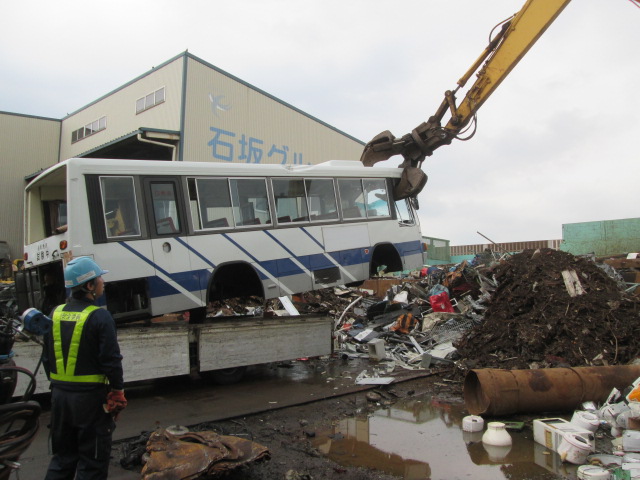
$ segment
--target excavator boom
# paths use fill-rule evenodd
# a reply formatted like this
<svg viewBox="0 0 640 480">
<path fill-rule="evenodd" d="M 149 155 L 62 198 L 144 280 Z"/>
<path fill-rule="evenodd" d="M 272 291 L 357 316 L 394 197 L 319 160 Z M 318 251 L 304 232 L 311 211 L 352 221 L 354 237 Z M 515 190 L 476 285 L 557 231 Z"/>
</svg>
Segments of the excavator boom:
<svg viewBox="0 0 640 480">
<path fill-rule="evenodd" d="M 387 131 L 380 133 L 365 145 L 361 160 L 364 165 L 369 166 L 398 154 L 405 157 L 401 167 L 419 167 L 426 156 L 431 156 L 436 149 L 443 145 L 447 145 L 465 129 L 475 117 L 477 111 L 568 4 L 571 0 L 527 0 L 521 10 L 503 23 L 500 30 L 469 69 L 458 81 L 455 90 L 445 92 L 445 97 L 435 114 L 411 132 L 399 138 Z M 471 86 L 460 104 L 456 106 L 456 94 L 475 73 L 477 78 Z M 445 126 L 441 124 L 446 112 L 450 112 L 450 117 Z M 410 194 L 415 197 L 419 190 Z"/>
</svg>

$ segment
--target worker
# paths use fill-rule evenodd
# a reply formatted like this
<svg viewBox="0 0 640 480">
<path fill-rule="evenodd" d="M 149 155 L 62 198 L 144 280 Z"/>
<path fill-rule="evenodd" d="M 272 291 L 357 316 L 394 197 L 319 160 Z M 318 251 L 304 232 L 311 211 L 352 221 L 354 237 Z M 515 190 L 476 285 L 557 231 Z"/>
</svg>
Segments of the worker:
<svg viewBox="0 0 640 480">
<path fill-rule="evenodd" d="M 128 405 L 124 394 L 122 360 L 116 334 L 115 322 L 108 310 L 97 307 L 96 300 L 104 293 L 104 282 L 101 276 L 107 273 L 92 258 L 84 256 L 73 259 L 67 265 L 64 272 L 65 286 L 71 289 L 71 296 L 67 303 L 56 307 L 52 316 L 52 329 L 44 338 L 43 366 L 51 383 L 51 417 L 50 434 L 52 457 L 45 479 L 50 480 L 66 479 L 70 480 L 107 479 L 113 432 L 118 415 Z"/>
</svg>

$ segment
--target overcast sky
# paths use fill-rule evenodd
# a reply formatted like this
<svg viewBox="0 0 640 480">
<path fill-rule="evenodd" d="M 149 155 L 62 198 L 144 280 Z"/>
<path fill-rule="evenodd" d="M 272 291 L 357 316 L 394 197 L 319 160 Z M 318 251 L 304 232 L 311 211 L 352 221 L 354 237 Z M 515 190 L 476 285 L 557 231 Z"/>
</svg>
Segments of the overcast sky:
<svg viewBox="0 0 640 480">
<path fill-rule="evenodd" d="M 185 50 L 365 142 L 385 129 L 401 137 L 433 114 L 444 96 L 485 48 L 492 27 L 520 9 L 525 0 L 256 0 L 112 1 L 107 2 L 23 0 L 3 3 L 0 37 L 0 110 L 60 119 Z M 640 152 L 637 135 L 640 128 L 640 8 L 630 0 L 574 0 L 479 111 L 478 130 L 473 139 L 440 148 L 423 165 L 430 179 L 419 199 L 423 235 L 449 239 L 452 245 L 486 243 L 477 231 L 497 242 L 555 239 L 562 238 L 562 224 L 639 217 Z M 396 166 L 402 159 L 394 156 L 385 166 Z"/>
</svg>

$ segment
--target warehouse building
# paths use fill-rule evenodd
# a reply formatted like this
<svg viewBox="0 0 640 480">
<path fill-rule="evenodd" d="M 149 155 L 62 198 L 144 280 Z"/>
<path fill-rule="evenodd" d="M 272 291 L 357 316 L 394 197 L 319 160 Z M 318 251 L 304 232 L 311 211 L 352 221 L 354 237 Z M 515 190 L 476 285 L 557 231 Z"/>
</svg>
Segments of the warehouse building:
<svg viewBox="0 0 640 480">
<path fill-rule="evenodd" d="M 3 188 L 0 192 L 1 232 L 0 239 L 7 242 L 14 257 L 20 257 L 22 252 L 22 191 L 30 176 L 60 161 L 73 157 L 139 159 L 150 159 L 171 161 L 232 162 L 262 164 L 315 164 L 332 159 L 359 159 L 364 143 L 187 52 L 183 52 L 86 106 L 61 119 L 28 116 L 17 113 L 0 112 L 0 161 L 3 167 Z"/>
</svg>

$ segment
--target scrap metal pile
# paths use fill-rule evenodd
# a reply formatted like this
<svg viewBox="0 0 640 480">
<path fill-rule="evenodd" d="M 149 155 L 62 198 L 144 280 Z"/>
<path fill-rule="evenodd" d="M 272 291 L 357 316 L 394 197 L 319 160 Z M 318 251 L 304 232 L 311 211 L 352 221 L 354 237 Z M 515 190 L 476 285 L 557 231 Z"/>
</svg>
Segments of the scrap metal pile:
<svg viewBox="0 0 640 480">
<path fill-rule="evenodd" d="M 326 313 L 335 319 L 334 339 L 337 351 L 346 356 L 368 356 L 376 360 L 383 360 L 405 368 L 416 369 L 455 364 L 459 373 L 474 368 L 503 368 L 512 369 L 627 364 L 640 355 L 640 336 L 636 333 L 640 320 L 640 298 L 627 293 L 621 276 L 611 267 L 596 264 L 594 260 L 551 249 L 538 249 L 504 257 L 498 261 L 491 255 L 480 256 L 469 264 L 465 262 L 449 269 L 431 268 L 421 276 L 391 279 L 372 279 L 359 288 L 330 288 L 293 296 L 292 302 L 300 313 Z M 264 315 L 272 315 L 283 311 L 275 299 L 265 306 Z M 389 281 L 389 290 L 379 288 L 383 281 Z"/>
</svg>

